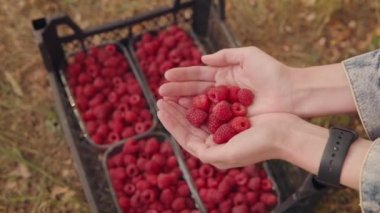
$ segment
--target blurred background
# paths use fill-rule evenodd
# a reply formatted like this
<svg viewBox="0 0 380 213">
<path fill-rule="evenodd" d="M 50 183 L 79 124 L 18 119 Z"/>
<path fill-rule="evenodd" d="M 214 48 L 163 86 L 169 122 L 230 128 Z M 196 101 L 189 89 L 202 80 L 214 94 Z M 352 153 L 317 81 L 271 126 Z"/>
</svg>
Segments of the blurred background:
<svg viewBox="0 0 380 213">
<path fill-rule="evenodd" d="M 59 12 L 66 12 L 83 28 L 133 16 L 139 12 L 152 10 L 158 6 L 171 5 L 171 0 L 60 0 L 22 0 L 18 1 L 0 0 L 0 25 L 2 29 L 0 35 L 0 212 L 88 212 L 89 210 L 66 143 L 54 107 L 53 98 L 42 62 L 32 33 L 31 20 Z M 248 0 L 233 1 L 227 0 L 226 8 L 228 25 L 235 36 L 244 45 L 255 45 L 282 61 L 293 66 L 308 66 L 340 62 L 346 58 L 379 48 L 380 44 L 380 1 L 344 0 L 284 0 L 280 1 Z M 348 189 L 342 190 L 330 190 L 322 199 L 314 212 L 360 212 L 358 193 Z M 338 123 L 354 129 L 365 136 L 362 126 L 356 115 L 339 115 L 312 119 L 313 123 L 326 127 Z"/>
</svg>

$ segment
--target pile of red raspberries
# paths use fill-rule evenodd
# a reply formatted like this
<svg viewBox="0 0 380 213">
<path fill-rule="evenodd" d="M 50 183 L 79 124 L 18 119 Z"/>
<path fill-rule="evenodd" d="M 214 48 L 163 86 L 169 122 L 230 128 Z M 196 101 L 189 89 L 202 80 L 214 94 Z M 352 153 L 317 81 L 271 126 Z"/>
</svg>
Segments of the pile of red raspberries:
<svg viewBox="0 0 380 213">
<path fill-rule="evenodd" d="M 117 46 L 112 43 L 103 47 L 95 47 L 90 49 L 86 52 L 77 53 L 67 68 L 66 76 L 68 81 L 69 86 L 75 99 L 75 103 L 85 124 L 88 133 L 92 139 L 97 144 L 110 144 L 135 135 L 143 133 L 150 129 L 152 125 L 152 115 L 149 109 L 139 84 L 130 70 L 128 62 L 123 54 L 119 52 Z"/>
<path fill-rule="evenodd" d="M 191 37 L 182 29 L 177 26 L 172 26 L 167 29 L 159 31 L 156 36 L 150 33 L 145 33 L 137 43 L 133 46 L 136 48 L 136 54 L 140 67 L 143 72 L 152 92 L 157 99 L 161 97 L 158 92 L 158 87 L 165 82 L 164 73 L 168 70 L 175 67 L 181 67 L 192 66 L 201 64 L 201 54 Z"/>
<path fill-rule="evenodd" d="M 211 88 L 204 94 L 199 95 L 193 98 L 192 105 L 187 111 L 186 117 L 191 124 L 197 127 L 206 124 L 209 132 L 213 134 L 213 139 L 216 144 L 220 144 L 225 143 L 231 139 L 235 135 L 251 127 L 251 123 L 247 116 L 247 109 L 253 102 L 254 96 L 252 92 L 248 89 L 241 88 L 234 86 L 229 87 L 225 86 L 217 86 Z"/>
</svg>

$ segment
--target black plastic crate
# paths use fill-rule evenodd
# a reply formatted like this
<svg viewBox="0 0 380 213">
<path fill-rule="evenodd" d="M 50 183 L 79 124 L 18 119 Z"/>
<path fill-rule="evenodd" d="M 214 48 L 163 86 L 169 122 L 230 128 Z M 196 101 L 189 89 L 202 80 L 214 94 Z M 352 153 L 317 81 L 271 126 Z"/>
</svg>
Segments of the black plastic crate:
<svg viewBox="0 0 380 213">
<path fill-rule="evenodd" d="M 50 18 L 42 18 L 33 21 L 34 32 L 46 67 L 48 71 L 48 76 L 55 98 L 56 108 L 60 117 L 61 124 L 68 143 L 86 196 L 92 212 L 117 212 L 117 205 L 112 198 L 112 194 L 102 163 L 105 153 L 99 153 L 99 150 L 90 143 L 81 128 L 66 92 L 64 83 L 59 72 L 65 68 L 65 59 L 73 53 L 106 43 L 120 42 L 123 46 L 127 46 L 131 38 L 149 30 L 163 28 L 172 24 L 177 24 L 191 30 L 207 52 L 212 52 L 222 48 L 235 47 L 238 42 L 233 37 L 224 21 L 224 1 L 200 0 L 194 0 L 182 1 L 176 0 L 171 7 L 163 8 L 125 20 L 117 21 L 91 29 L 83 30 L 69 17 L 61 14 Z M 307 174 L 297 168 L 278 161 L 263 163 L 269 174 L 275 181 L 281 201 L 295 191 Z M 310 212 L 315 199 L 310 199 L 292 208 L 291 212 Z M 63 26 L 67 27 L 74 33 L 67 35 L 60 35 L 58 29 Z M 163 130 L 163 126 L 159 125 L 155 128 Z"/>
</svg>

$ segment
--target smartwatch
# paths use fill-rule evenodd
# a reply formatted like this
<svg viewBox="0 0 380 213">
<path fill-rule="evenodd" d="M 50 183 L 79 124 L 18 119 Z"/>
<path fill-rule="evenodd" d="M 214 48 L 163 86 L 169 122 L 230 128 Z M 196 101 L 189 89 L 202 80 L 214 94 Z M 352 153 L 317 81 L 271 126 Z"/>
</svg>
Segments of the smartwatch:
<svg viewBox="0 0 380 213">
<path fill-rule="evenodd" d="M 326 144 L 319 168 L 318 175 L 316 178 L 317 181 L 325 185 L 337 188 L 344 188 L 340 183 L 340 179 L 342 167 L 349 149 L 352 143 L 358 138 L 358 134 L 351 130 L 345 128 L 337 127 L 332 127 L 329 132 L 330 133 L 327 144 Z"/>
</svg>

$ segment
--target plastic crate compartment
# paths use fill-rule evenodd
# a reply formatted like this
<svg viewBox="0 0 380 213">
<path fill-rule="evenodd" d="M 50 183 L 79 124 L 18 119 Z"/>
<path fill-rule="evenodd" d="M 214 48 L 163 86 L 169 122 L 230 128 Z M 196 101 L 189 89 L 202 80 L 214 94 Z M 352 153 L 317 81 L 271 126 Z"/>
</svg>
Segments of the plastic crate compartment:
<svg viewBox="0 0 380 213">
<path fill-rule="evenodd" d="M 103 162 L 106 174 L 107 180 L 112 189 L 111 191 L 116 204 L 120 201 L 120 197 L 125 197 L 129 199 L 130 209 L 134 209 L 132 203 L 134 199 L 140 197 L 143 190 L 138 188 L 139 181 L 143 180 L 149 183 L 149 189 L 155 191 L 155 200 L 159 202 L 161 193 L 166 189 L 170 190 L 173 196 L 173 201 L 177 196 L 182 197 L 177 194 L 178 187 L 172 185 L 161 189 L 159 184 L 153 182 L 158 181 L 159 175 L 170 175 L 174 174 L 178 179 L 170 184 L 173 184 L 180 182 L 187 185 L 190 191 L 189 195 L 184 199 L 192 199 L 193 204 L 191 209 L 189 205 L 185 209 L 195 210 L 199 209 L 204 213 L 204 207 L 197 193 L 186 165 L 183 159 L 183 156 L 177 143 L 172 140 L 168 135 L 158 132 L 153 132 L 142 135 L 114 146 L 105 153 L 104 161 Z M 126 171 L 136 168 L 137 170 L 136 176 L 128 176 L 119 182 L 117 178 L 111 178 L 113 174 L 118 168 Z M 124 186 L 129 183 L 131 184 L 135 180 L 135 192 L 132 194 L 127 194 L 120 189 L 116 189 L 121 182 Z M 159 150 L 154 152 L 148 153 L 147 146 L 149 139 L 156 139 L 161 145 Z M 152 165 L 157 166 L 155 159 L 158 156 L 162 157 L 164 161 L 162 163 L 159 167 L 154 167 L 160 171 L 148 172 L 148 161 Z M 162 209 L 157 209 L 160 211 L 171 209 L 171 204 L 162 204 Z M 175 157 L 177 163 L 174 168 L 169 161 L 171 156 Z M 146 205 L 146 209 L 141 211 L 147 211 L 152 203 L 140 203 L 140 205 Z M 136 161 L 136 164 L 131 166 L 125 161 Z M 126 212 L 121 208 L 119 202 L 118 209 L 121 212 Z M 148 179 L 148 174 L 154 175 L 152 176 L 154 180 Z M 128 156 L 129 160 L 124 160 L 122 157 Z M 182 176 L 177 176 L 179 170 Z M 140 163 L 144 162 L 144 166 L 139 165 Z M 150 207 L 154 210 L 154 205 Z M 134 152 L 138 149 L 138 153 Z M 130 160 L 132 155 L 133 160 Z M 133 146 L 129 144 L 134 143 Z M 132 147 L 131 150 L 127 148 Z"/>
<path fill-rule="evenodd" d="M 117 143 L 127 138 L 150 131 L 156 127 L 157 121 L 152 101 L 144 89 L 145 85 L 141 84 L 129 55 L 122 45 L 116 43 L 89 48 L 86 52 L 81 51 L 72 55 L 67 59 L 68 63 L 66 69 L 61 69 L 60 74 L 61 80 L 64 86 L 70 103 L 76 116 L 84 137 L 93 145 L 100 149 L 105 149 L 112 144 Z M 116 47 L 116 52 L 108 56 L 107 48 L 113 51 Z M 121 66 L 117 68 L 108 64 L 117 62 Z M 138 115 L 138 111 L 145 115 L 139 119 Z M 131 99 L 135 99 L 136 103 L 132 103 Z M 80 81 L 88 81 L 84 83 Z"/>
</svg>

